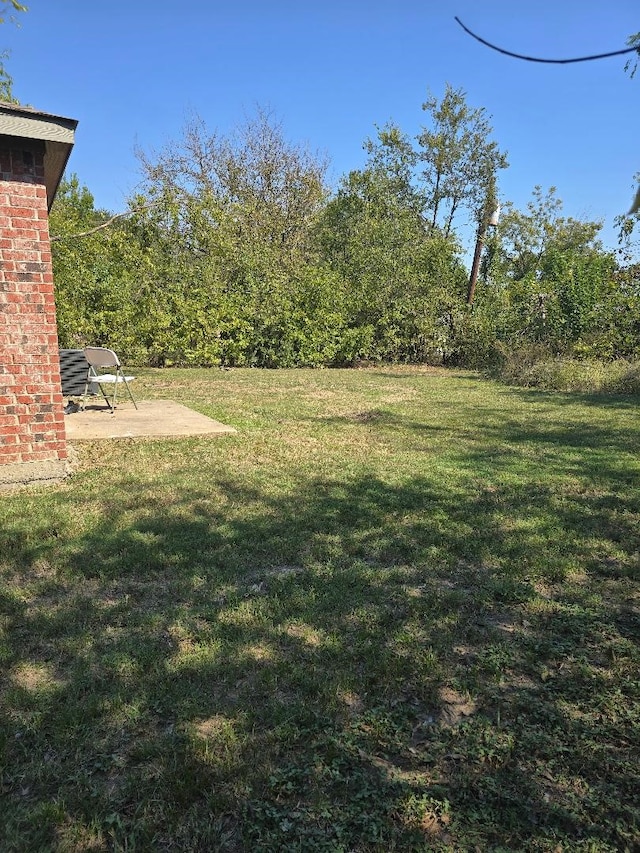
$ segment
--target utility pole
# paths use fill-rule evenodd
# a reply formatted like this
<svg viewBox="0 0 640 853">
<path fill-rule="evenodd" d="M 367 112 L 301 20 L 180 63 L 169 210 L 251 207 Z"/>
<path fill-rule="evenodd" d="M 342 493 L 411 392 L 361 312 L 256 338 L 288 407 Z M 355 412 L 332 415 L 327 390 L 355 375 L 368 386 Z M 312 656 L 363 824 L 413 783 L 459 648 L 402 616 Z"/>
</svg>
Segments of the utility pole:
<svg viewBox="0 0 640 853">
<path fill-rule="evenodd" d="M 481 218 L 478 229 L 474 254 L 468 286 L 467 301 L 467 305 L 471 306 L 473 303 L 483 248 L 487 233 L 489 227 L 497 227 L 499 221 L 500 211 L 500 205 L 496 203 L 494 198 L 489 197 Z M 493 202 L 496 206 L 489 215 Z"/>
</svg>

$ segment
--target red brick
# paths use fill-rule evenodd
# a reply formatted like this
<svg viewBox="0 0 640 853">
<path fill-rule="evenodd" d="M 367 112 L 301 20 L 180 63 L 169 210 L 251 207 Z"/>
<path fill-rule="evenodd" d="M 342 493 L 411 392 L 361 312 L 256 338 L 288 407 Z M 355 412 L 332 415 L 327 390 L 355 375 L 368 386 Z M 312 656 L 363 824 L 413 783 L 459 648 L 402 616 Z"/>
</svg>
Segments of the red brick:
<svg viewBox="0 0 640 853">
<path fill-rule="evenodd" d="M 0 343 L 2 349 L 0 375 L 3 391 L 0 395 L 0 436 L 2 447 L 2 463 L 67 458 L 66 441 L 58 353 L 53 280 L 49 239 L 46 188 L 43 183 L 43 157 L 35 154 L 33 168 L 25 167 L 21 148 L 13 150 L 4 147 L 0 152 L 0 302 Z"/>
<path fill-rule="evenodd" d="M 18 222 L 24 220 L 32 221 L 37 218 L 37 211 L 30 207 L 16 206 L 24 204 L 23 199 L 18 199 L 14 198 L 11 207 L 10 215 Z"/>
<path fill-rule="evenodd" d="M 15 248 L 11 253 L 12 259 L 16 261 L 37 261 L 40 256 L 39 250 L 32 248 Z"/>
<path fill-rule="evenodd" d="M 38 450 L 27 453 L 23 461 L 42 461 L 55 460 L 59 458 L 59 454 L 57 452 L 49 450 Z"/>
<path fill-rule="evenodd" d="M 11 210 L 11 227 L 17 231 L 20 231 L 23 239 L 28 237 L 33 234 L 32 239 L 36 239 L 36 225 L 33 219 L 33 211 L 26 211 L 30 214 L 28 218 L 17 216 L 13 214 L 13 210 Z"/>
</svg>

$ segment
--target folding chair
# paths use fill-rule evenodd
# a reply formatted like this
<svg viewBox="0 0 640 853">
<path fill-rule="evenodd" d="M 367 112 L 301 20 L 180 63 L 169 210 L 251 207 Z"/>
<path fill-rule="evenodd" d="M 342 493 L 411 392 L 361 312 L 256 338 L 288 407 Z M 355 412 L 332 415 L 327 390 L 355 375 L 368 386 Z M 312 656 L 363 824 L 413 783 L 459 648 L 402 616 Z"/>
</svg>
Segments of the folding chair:
<svg viewBox="0 0 640 853">
<path fill-rule="evenodd" d="M 98 385 L 113 415 L 115 412 L 118 385 L 123 383 L 135 408 L 138 408 L 128 383 L 136 377 L 131 376 L 125 376 L 120 362 L 116 353 L 112 350 L 100 347 L 88 347 L 84 349 L 84 354 L 89 366 L 85 384 L 82 407 L 83 409 L 90 385 Z M 113 388 L 111 399 L 105 390 L 105 386 Z M 111 368 L 116 371 L 113 373 L 104 373 L 100 371 Z"/>
</svg>

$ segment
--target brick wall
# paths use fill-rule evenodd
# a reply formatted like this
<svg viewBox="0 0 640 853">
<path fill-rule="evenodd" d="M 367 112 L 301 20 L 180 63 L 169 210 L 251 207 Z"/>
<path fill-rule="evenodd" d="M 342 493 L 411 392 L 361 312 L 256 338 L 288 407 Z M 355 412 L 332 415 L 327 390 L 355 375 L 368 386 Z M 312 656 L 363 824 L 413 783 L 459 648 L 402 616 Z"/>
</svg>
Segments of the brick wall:
<svg viewBox="0 0 640 853">
<path fill-rule="evenodd" d="M 0 143 L 0 482 L 27 482 L 42 479 L 56 479 L 63 474 L 67 454 L 58 352 L 58 347 L 42 145 L 35 141 L 10 139 Z"/>
</svg>

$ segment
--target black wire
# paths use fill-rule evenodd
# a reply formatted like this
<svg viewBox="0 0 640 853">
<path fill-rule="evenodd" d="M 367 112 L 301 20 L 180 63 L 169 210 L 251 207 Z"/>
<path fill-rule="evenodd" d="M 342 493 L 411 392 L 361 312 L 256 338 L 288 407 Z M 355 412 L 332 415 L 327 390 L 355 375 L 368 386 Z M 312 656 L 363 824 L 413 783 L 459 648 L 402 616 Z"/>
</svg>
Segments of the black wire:
<svg viewBox="0 0 640 853">
<path fill-rule="evenodd" d="M 471 36 L 484 45 L 502 54 L 519 59 L 532 62 L 555 64 L 564 64 L 596 60 L 602 59 L 634 52 L 640 53 L 640 46 L 628 48 L 612 52 L 575 58 L 559 59 L 548 59 L 524 55 L 509 51 L 493 44 L 487 41 L 474 33 L 467 27 L 462 22 L 456 15 L 455 18 L 456 22 Z"/>
</svg>

